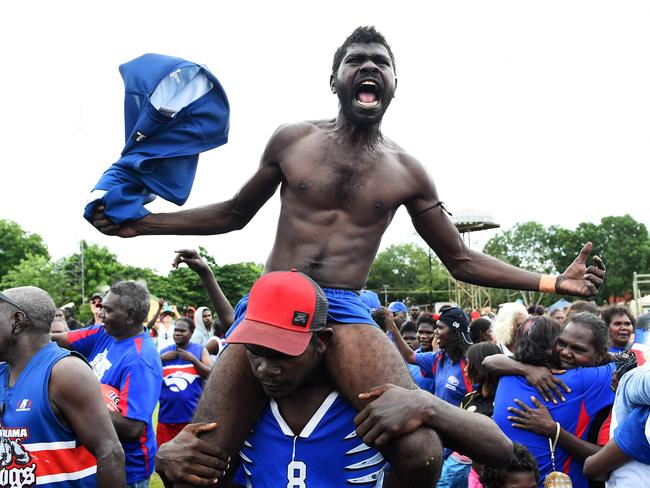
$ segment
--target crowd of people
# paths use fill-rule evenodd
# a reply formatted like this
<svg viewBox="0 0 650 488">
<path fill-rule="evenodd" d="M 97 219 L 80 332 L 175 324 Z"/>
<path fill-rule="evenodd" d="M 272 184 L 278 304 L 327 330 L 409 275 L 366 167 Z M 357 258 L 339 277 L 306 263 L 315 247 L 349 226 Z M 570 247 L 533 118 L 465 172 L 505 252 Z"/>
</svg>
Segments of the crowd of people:
<svg viewBox="0 0 650 488">
<path fill-rule="evenodd" d="M 609 475 L 611 486 L 642 486 L 647 478 L 649 443 L 639 427 L 648 422 L 647 370 L 630 351 L 635 319 L 623 308 L 601 311 L 590 302 L 576 302 L 563 314 L 516 304 L 504 304 L 494 317 L 474 317 L 453 304 L 434 312 L 396 302 L 385 308 L 364 287 L 383 234 L 400 205 L 409 211 L 414 227 L 455 279 L 483 286 L 593 297 L 605 279 L 605 265 L 598 255 L 587 265 L 592 246 L 588 242 L 562 274 L 548 275 L 520 269 L 469 248 L 459 234 L 423 165 L 380 132 L 380 123 L 396 92 L 395 58 L 385 38 L 372 27 L 358 27 L 335 52 L 329 86 L 340 104 L 336 119 L 282 125 L 269 140 L 258 169 L 232 199 L 198 208 L 154 214 L 116 224 L 106 207 L 117 203 L 112 198 L 95 200 L 89 220 L 102 233 L 124 237 L 157 234 L 221 234 L 243 228 L 279 187 L 282 200 L 277 236 L 263 275 L 234 308 L 221 290 L 209 266 L 192 250 L 179 251 L 173 263 L 191 268 L 206 289 L 220 327 L 213 326 L 208 304 L 202 304 L 187 318 L 161 299 L 149 323 L 150 295 L 145 285 L 136 281 L 117 282 L 105 295 L 91 296 L 93 319 L 82 327 L 68 308 L 58 311 L 45 291 L 30 286 L 6 290 L 0 296 L 0 390 L 2 426 L 0 485 L 15 487 L 43 485 L 145 488 L 155 468 L 165 484 L 306 488 L 353 485 L 371 487 L 481 487 L 585 486 Z M 138 133 L 135 143 L 146 146 L 157 138 Z M 156 180 L 156 162 L 152 160 L 147 179 Z M 159 404 L 157 431 L 152 416 Z M 183 135 L 192 136 L 192 130 L 181 124 Z"/>
<path fill-rule="evenodd" d="M 150 297 L 145 285 L 132 281 L 117 283 L 105 294 L 91 296 L 94 316 L 86 325 L 71 331 L 45 291 L 32 287 L 12 289 L 0 294 L 0 305 L 11 330 L 3 348 L 5 361 L 20 351 L 21 360 L 14 377 L 5 366 L 0 375 L 6 375 L 3 407 L 25 396 L 33 404 L 28 432 L 16 432 L 4 448 L 3 466 L 10 472 L 21 473 L 38 457 L 30 447 L 67 442 L 79 457 L 75 465 L 60 464 L 60 478 L 115 482 L 137 487 L 148 486 L 159 447 L 159 473 L 167 485 L 178 479 L 198 483 L 223 477 L 234 466 L 230 486 L 276 486 L 279 479 L 300 481 L 308 464 L 311 482 L 324 487 L 348 482 L 368 486 L 416 486 L 417 468 L 385 448 L 387 441 L 428 427 L 435 431 L 438 445 L 444 447 L 438 487 L 533 487 L 564 476 L 576 487 L 610 486 L 639 486 L 650 473 L 649 443 L 641 433 L 650 412 L 650 374 L 641 345 L 635 352 L 636 318 L 622 304 L 602 307 L 579 300 L 560 312 L 509 303 L 472 320 L 466 310 L 447 304 L 434 314 L 426 307 L 395 302 L 383 307 L 374 292 L 361 293 L 379 328 L 387 335 L 407 366 L 418 388 L 410 391 L 389 384 L 363 394 L 372 401 L 360 412 L 340 395 L 324 369 L 325 353 L 334 336 L 327 320 L 328 301 L 318 285 L 300 272 L 276 272 L 264 275 L 251 290 L 247 311 L 232 335 L 223 337 L 237 316 L 206 263 L 192 250 L 179 251 L 173 264 L 186 263 L 208 291 L 215 319 L 209 306 L 192 307 L 193 317 L 182 316 L 162 299 L 150 314 Z M 252 373 L 268 400 L 235 460 L 199 435 L 217 429 L 217 424 L 192 423 L 208 375 L 228 373 L 219 369 L 218 354 L 231 344 L 245 344 Z M 315 305 L 299 303 L 305 287 L 315 292 Z M 307 310 L 305 317 L 287 316 L 287 309 Z M 2 422 L 10 427 L 20 407 Z M 93 423 L 92 436 L 82 427 L 85 421 Z M 92 376 L 79 357 L 88 362 L 96 379 Z M 31 324 L 28 333 L 20 333 L 27 321 Z M 152 418 L 158 404 L 157 427 Z M 29 387 L 19 379 L 29 375 Z M 61 428 L 49 428 L 48 420 Z"/>
</svg>

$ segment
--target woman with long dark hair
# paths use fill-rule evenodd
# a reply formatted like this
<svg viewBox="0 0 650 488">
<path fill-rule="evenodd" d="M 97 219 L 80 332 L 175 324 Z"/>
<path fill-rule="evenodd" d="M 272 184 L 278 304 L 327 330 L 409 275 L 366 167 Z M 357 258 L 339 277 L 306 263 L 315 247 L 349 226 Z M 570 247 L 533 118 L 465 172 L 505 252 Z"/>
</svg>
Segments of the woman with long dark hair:
<svg viewBox="0 0 650 488">
<path fill-rule="evenodd" d="M 482 365 L 485 358 L 497 354 L 502 354 L 501 350 L 494 342 L 483 342 L 473 345 L 467 350 L 466 355 L 467 364 L 465 373 L 475 388 L 466 395 L 461 404 L 461 408 L 486 415 L 492 418 L 494 400 L 499 380 L 498 376 Z"/>
<path fill-rule="evenodd" d="M 499 346 L 492 342 L 482 342 L 473 345 L 467 350 L 466 355 L 467 364 L 466 369 L 466 374 L 474 386 L 474 390 L 468 393 L 463 400 L 460 407 L 473 413 L 474 412 L 485 415 L 491 418 L 493 414 L 495 396 L 498 384 L 499 377 L 482 365 L 485 358 L 497 354 L 503 354 Z M 468 477 L 467 487 L 472 488 L 481 486 L 478 480 L 481 469 L 479 465 L 472 463 L 473 465 Z M 452 453 L 451 457 L 456 457 L 457 462 L 465 462 L 466 465 L 469 458 L 461 459 L 457 459 L 457 453 Z"/>
</svg>

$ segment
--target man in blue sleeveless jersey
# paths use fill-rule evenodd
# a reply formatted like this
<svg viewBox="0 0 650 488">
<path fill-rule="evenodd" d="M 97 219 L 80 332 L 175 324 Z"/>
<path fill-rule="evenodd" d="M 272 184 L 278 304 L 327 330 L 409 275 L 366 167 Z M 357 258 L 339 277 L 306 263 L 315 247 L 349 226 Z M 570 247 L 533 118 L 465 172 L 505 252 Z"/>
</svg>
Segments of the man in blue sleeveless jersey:
<svg viewBox="0 0 650 488">
<path fill-rule="evenodd" d="M 19 287 L 0 292 L 0 361 L 6 361 L 0 367 L 0 487 L 30 487 L 37 484 L 49 488 L 82 488 L 95 486 L 115 488 L 124 486 L 124 454 L 103 403 L 98 383 L 91 370 L 83 360 L 58 347 L 50 341 L 49 332 L 56 305 L 46 292 L 36 287 Z"/>
<path fill-rule="evenodd" d="M 266 487 L 289 486 L 344 486 L 351 484 L 366 487 L 381 486 L 388 463 L 377 450 L 366 445 L 356 435 L 353 419 L 358 412 L 336 392 L 326 374 L 323 359 L 333 333 L 332 329 L 327 327 L 327 299 L 319 286 L 310 279 L 295 271 L 269 273 L 256 282 L 251 291 L 246 317 L 228 338 L 228 343 L 244 344 L 253 373 L 260 382 L 270 402 L 253 428 L 240 453 L 245 480 L 241 480 L 244 486 Z"/>
<path fill-rule="evenodd" d="M 159 354 L 148 333 L 142 325 L 146 319 L 150 304 L 149 293 L 146 286 L 134 281 L 124 281 L 113 285 L 103 300 L 100 318 L 104 324 L 62 334 L 55 334 L 51 337 L 61 346 L 81 353 L 90 363 L 100 382 L 118 390 L 120 396 L 119 405 L 121 412 L 110 412 L 110 418 L 124 449 L 126 460 L 126 476 L 128 486 L 137 488 L 146 487 L 154 466 L 154 459 L 157 449 L 152 421 L 152 415 L 159 398 L 162 381 L 162 369 Z"/>
</svg>

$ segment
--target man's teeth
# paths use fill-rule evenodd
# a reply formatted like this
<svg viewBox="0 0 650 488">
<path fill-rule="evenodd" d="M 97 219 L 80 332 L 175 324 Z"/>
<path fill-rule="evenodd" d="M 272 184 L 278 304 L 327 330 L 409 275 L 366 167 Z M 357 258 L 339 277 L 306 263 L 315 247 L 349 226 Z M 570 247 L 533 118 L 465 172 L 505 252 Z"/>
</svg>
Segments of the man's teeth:
<svg viewBox="0 0 650 488">
<path fill-rule="evenodd" d="M 367 85 L 376 86 L 376 83 L 372 81 L 368 80 L 363 82 L 362 81 L 362 85 Z"/>
</svg>

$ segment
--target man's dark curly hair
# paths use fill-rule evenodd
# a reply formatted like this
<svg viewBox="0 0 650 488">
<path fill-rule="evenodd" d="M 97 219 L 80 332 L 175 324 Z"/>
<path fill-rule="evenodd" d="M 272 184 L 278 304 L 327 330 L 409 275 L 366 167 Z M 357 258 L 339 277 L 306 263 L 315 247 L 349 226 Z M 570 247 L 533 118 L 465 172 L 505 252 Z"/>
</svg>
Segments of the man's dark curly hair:
<svg viewBox="0 0 650 488">
<path fill-rule="evenodd" d="M 383 45 L 387 50 L 393 65 L 393 69 L 395 72 L 395 63 L 394 56 L 391 49 L 384 36 L 376 30 L 374 26 L 359 26 L 346 39 L 342 45 L 337 49 L 334 55 L 332 67 L 332 73 L 336 73 L 346 52 L 350 45 L 355 44 L 379 43 Z"/>
<path fill-rule="evenodd" d="M 538 467 L 535 459 L 525 446 L 518 443 L 513 443 L 514 456 L 508 465 L 499 469 L 486 466 L 484 467 L 480 476 L 480 481 L 484 488 L 503 488 L 509 474 L 519 472 L 533 472 L 536 483 L 539 483 L 540 476 Z"/>
</svg>

